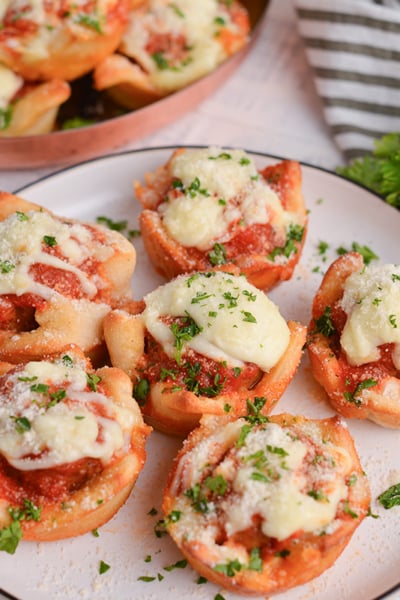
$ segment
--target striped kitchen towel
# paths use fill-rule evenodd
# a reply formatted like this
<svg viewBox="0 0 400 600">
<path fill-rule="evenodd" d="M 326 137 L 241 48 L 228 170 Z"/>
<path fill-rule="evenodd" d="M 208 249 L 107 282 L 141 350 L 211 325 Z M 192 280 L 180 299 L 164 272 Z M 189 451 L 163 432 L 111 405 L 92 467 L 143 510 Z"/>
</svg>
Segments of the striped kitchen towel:
<svg viewBox="0 0 400 600">
<path fill-rule="evenodd" d="M 374 148 L 374 140 L 389 132 L 400 132 L 400 0 L 294 0 L 298 18 L 299 33 L 304 41 L 307 58 L 314 71 L 316 88 L 322 100 L 325 117 L 334 137 L 346 160 L 362 156 Z"/>
</svg>

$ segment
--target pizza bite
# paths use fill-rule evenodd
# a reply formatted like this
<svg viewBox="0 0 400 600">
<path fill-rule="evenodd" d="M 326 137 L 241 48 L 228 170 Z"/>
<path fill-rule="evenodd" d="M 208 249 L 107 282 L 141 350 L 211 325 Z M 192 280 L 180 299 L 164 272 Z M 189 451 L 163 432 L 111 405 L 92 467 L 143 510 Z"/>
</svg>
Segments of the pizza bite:
<svg viewBox="0 0 400 600">
<path fill-rule="evenodd" d="M 132 395 L 132 385 L 128 376 L 118 369 L 105 367 L 94 371 L 88 360 L 77 347 L 70 347 L 58 356 L 17 365 L 1 363 L 0 391 L 0 538 L 3 549 L 13 553 L 19 540 L 51 541 L 84 534 L 97 528 L 113 516 L 128 497 L 145 462 L 145 442 L 151 430 L 144 423 L 139 409 Z"/>
<path fill-rule="evenodd" d="M 122 369 L 130 375 L 134 384 L 134 396 L 138 401 L 146 420 L 157 429 L 175 435 L 185 435 L 197 425 L 203 413 L 245 415 L 249 401 L 263 403 L 263 414 L 269 414 L 293 378 L 299 364 L 306 335 L 306 327 L 294 321 L 286 322 L 276 305 L 242 276 L 215 271 L 180 276 L 145 296 L 142 310 L 135 315 L 119 311 L 111 311 L 104 320 L 105 339 L 112 364 Z"/>
<path fill-rule="evenodd" d="M 301 167 L 296 161 L 285 161 L 258 170 L 252 158 L 244 150 L 210 147 L 197 149 L 182 148 L 175 150 L 167 163 L 146 176 L 145 184 L 135 181 L 135 193 L 143 208 L 140 218 L 140 226 L 146 251 L 156 270 L 169 279 L 181 273 L 208 269 L 217 265 L 229 271 L 230 265 L 236 265 L 252 284 L 267 291 L 280 282 L 290 279 L 300 258 L 307 231 L 307 217 L 301 187 Z"/>
<path fill-rule="evenodd" d="M 184 87 L 214 70 L 220 64 L 243 47 L 247 42 L 250 29 L 249 17 L 246 9 L 236 0 L 228 2 L 221 0 L 203 0 L 199 3 L 188 0 L 150 0 L 130 13 L 128 24 L 117 53 L 109 56 L 94 69 L 94 87 L 99 90 L 106 90 L 116 102 L 130 109 L 136 109 Z"/>
<path fill-rule="evenodd" d="M 98 225 L 87 224 L 58 217 L 38 206 L 6 192 L 0 192 L 0 360 L 18 363 L 60 351 L 68 344 L 73 343 L 78 345 L 94 359 L 104 353 L 103 318 L 110 310 L 130 302 L 131 292 L 130 282 L 135 265 L 136 255 L 133 246 L 119 233 Z"/>
<path fill-rule="evenodd" d="M 348 418 L 368 419 L 386 427 L 400 428 L 400 266 L 391 264 L 379 265 L 365 264 L 361 255 L 353 252 L 339 257 L 329 268 L 314 299 L 307 346 L 313 375 L 325 390 L 331 403 L 337 412 Z"/>
<path fill-rule="evenodd" d="M 240 419 L 210 416 L 202 417 L 201 426 L 190 434 L 176 458 L 168 478 L 163 500 L 164 519 L 157 525 L 160 531 L 167 531 L 194 569 L 208 580 L 228 590 L 242 594 L 269 596 L 310 581 L 331 566 L 341 553 L 368 512 L 370 497 L 368 481 L 363 471 L 350 433 L 339 417 L 315 420 L 284 414 L 264 418 L 252 413 Z"/>
<path fill-rule="evenodd" d="M 25 2 L 18 0 L 7 0 L 0 5 L 0 62 L 7 66 L 27 80 L 31 81 L 56 79 L 72 80 L 92 70 L 94 66 L 114 51 L 118 47 L 127 22 L 127 17 L 130 6 L 129 0 L 86 0 L 55 2 L 48 2 L 44 0 L 29 0 Z"/>
<path fill-rule="evenodd" d="M 65 81 L 54 79 L 50 81 L 38 83 L 26 83 L 22 77 L 0 63 L 0 137 L 44 134 L 50 132 L 54 129 L 57 116 L 60 105 L 70 97 L 71 91 L 69 84 Z"/>
</svg>

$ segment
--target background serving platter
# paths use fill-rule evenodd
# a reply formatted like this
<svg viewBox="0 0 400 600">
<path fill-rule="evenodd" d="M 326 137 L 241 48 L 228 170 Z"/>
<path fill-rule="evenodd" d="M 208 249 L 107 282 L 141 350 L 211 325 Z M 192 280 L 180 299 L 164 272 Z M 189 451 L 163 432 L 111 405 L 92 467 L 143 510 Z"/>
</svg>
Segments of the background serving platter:
<svg viewBox="0 0 400 600">
<path fill-rule="evenodd" d="M 14 556 L 0 554 L 0 586 L 7 593 L 21 600 L 69 600 L 73 598 L 104 600 L 174 600 L 178 597 L 196 600 L 212 600 L 219 593 L 227 600 L 241 598 L 210 584 L 197 585 L 197 576 L 190 567 L 169 569 L 183 558 L 168 537 L 156 538 L 153 527 L 161 517 L 160 508 L 162 490 L 171 461 L 182 441 L 153 431 L 147 446 L 148 459 L 129 500 L 116 516 L 99 530 L 99 538 L 88 534 L 72 540 L 37 544 L 22 541 Z M 330 261 L 335 259 L 338 246 L 350 247 L 353 241 L 370 246 L 383 262 L 398 262 L 398 236 L 400 213 L 380 201 L 374 194 L 331 173 L 303 164 L 305 198 L 309 211 L 310 227 L 303 255 L 292 280 L 282 284 L 269 295 L 280 307 L 285 318 L 308 323 L 312 298 Z M 376 501 L 377 496 L 389 486 L 400 481 L 400 431 L 388 430 L 371 423 L 348 420 L 348 426 L 355 440 L 362 464 L 370 479 L 373 499 L 371 509 L 378 518 L 366 518 L 342 555 L 331 569 L 313 582 L 278 596 L 279 600 L 373 600 L 386 596 L 386 591 L 399 583 L 398 559 L 400 547 L 400 506 L 385 511 Z M 114 220 L 129 219 L 129 228 L 137 228 L 138 204 L 134 201 L 132 183 L 134 179 L 143 179 L 144 173 L 165 162 L 173 148 L 160 148 L 113 155 L 87 162 L 52 175 L 20 190 L 19 195 L 47 207 L 60 215 L 93 221 L 99 216 L 108 216 Z M 288 412 L 319 418 L 333 414 L 323 393 L 311 376 L 307 359 L 304 355 L 300 370 L 273 412 Z M 134 239 L 139 261 L 133 280 L 134 295 L 137 299 L 163 282 L 147 260 L 140 239 Z M 275 157 L 252 154 L 260 167 L 278 161 Z M 329 243 L 329 249 L 322 256 L 318 250 L 319 241 Z M 102 560 L 111 566 L 106 573 L 99 575 L 99 564 Z M 155 579 L 147 582 L 137 579 L 144 576 Z"/>
<path fill-rule="evenodd" d="M 0 138 L 0 169 L 40 167 L 73 163 L 96 156 L 142 138 L 173 122 L 195 107 L 224 83 L 231 76 L 251 50 L 258 33 L 262 19 L 266 14 L 269 0 L 242 0 L 250 14 L 251 30 L 249 43 L 238 52 L 229 58 L 210 74 L 174 93 L 145 107 L 92 125 L 79 128 L 53 132 L 49 134 L 6 138 Z M 90 92 L 86 79 L 78 93 L 77 103 L 86 101 L 83 96 L 86 90 Z"/>
</svg>

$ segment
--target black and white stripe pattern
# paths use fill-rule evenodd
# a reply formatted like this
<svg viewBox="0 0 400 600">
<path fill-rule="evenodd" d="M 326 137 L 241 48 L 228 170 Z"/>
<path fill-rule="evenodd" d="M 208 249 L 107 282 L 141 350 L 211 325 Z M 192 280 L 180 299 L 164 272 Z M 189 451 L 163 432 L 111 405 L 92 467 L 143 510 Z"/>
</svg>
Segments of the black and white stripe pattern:
<svg viewBox="0 0 400 600">
<path fill-rule="evenodd" d="M 400 0 L 295 0 L 300 34 L 304 41 L 308 59 L 314 70 L 317 90 L 323 102 L 325 116 L 337 143 L 347 160 L 361 156 L 373 149 L 375 139 L 387 133 L 400 131 Z"/>
</svg>

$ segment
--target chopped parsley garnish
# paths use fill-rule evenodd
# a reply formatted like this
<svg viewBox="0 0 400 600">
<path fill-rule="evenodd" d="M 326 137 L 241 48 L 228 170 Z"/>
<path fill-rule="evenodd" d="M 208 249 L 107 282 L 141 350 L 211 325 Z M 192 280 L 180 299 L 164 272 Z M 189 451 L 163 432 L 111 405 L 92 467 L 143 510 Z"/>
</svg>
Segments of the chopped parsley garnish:
<svg viewBox="0 0 400 600">
<path fill-rule="evenodd" d="M 211 265 L 215 266 L 219 265 L 226 264 L 227 260 L 226 250 L 224 245 L 219 243 L 215 243 L 213 248 L 208 254 L 208 259 Z"/>
<path fill-rule="evenodd" d="M 9 126 L 12 120 L 13 108 L 10 104 L 8 107 L 4 109 L 0 109 L 0 130 L 6 130 Z"/>
<path fill-rule="evenodd" d="M 94 30 L 99 34 L 103 34 L 103 31 L 99 19 L 94 17 L 87 14 L 78 14 L 74 16 L 73 20 L 77 23 L 81 25 L 83 25 L 90 28 Z"/>
<path fill-rule="evenodd" d="M 101 560 L 99 564 L 99 574 L 103 574 L 109 570 L 111 568 L 109 564 L 108 564 L 102 560 Z"/>
<path fill-rule="evenodd" d="M 256 294 L 251 292 L 252 291 L 247 290 L 243 290 L 242 293 L 243 295 L 247 297 L 248 301 L 256 301 Z"/>
<path fill-rule="evenodd" d="M 329 502 L 329 500 L 325 494 L 320 490 L 318 490 L 312 489 L 307 492 L 307 495 L 311 497 L 315 500 L 321 502 Z"/>
<path fill-rule="evenodd" d="M 136 579 L 139 581 L 147 582 L 151 582 L 155 581 L 156 577 L 152 576 L 140 576 Z"/>
<path fill-rule="evenodd" d="M 257 321 L 253 314 L 247 311 L 241 310 L 241 313 L 244 315 L 243 320 L 243 321 L 253 323 L 257 323 Z"/>
<path fill-rule="evenodd" d="M 378 496 L 378 500 L 385 509 L 389 509 L 396 505 L 400 505 L 400 483 L 392 486 Z"/>
<path fill-rule="evenodd" d="M 369 378 L 362 381 L 358 384 L 353 392 L 345 391 L 343 395 L 347 401 L 354 403 L 357 406 L 361 406 L 362 401 L 359 397 L 360 393 L 364 390 L 375 386 L 378 382 L 371 378 Z"/>
<path fill-rule="evenodd" d="M 214 571 L 221 573 L 229 577 L 234 577 L 236 573 L 242 570 L 245 566 L 237 559 L 235 559 L 223 564 L 218 564 L 213 567 Z"/>
<path fill-rule="evenodd" d="M 196 581 L 196 584 L 200 585 L 203 584 L 207 583 L 208 581 L 205 577 L 201 576 L 200 575 Z"/>
<path fill-rule="evenodd" d="M 389 316 L 389 321 L 391 325 L 393 328 L 397 328 L 396 315 L 392 314 L 390 315 Z"/>
<path fill-rule="evenodd" d="M 324 241 L 320 241 L 318 245 L 318 252 L 320 255 L 324 255 L 328 249 L 329 248 L 329 244 L 328 243 Z"/>
<path fill-rule="evenodd" d="M 204 483 L 207 488 L 212 492 L 217 495 L 221 496 L 225 494 L 227 487 L 227 482 L 222 475 L 218 475 L 213 477 L 210 476 L 205 479 Z"/>
<path fill-rule="evenodd" d="M 133 396 L 140 406 L 143 406 L 146 402 L 148 396 L 150 392 L 150 382 L 145 378 L 137 380 L 133 387 Z"/>
<path fill-rule="evenodd" d="M 336 330 L 333 323 L 331 316 L 331 306 L 326 306 L 323 313 L 320 317 L 315 320 L 315 333 L 320 333 L 326 337 L 330 337 L 336 333 Z"/>
<path fill-rule="evenodd" d="M 3 260 L 5 261 L 0 261 L 0 272 L 4 274 L 6 274 L 10 272 L 14 269 L 15 269 L 15 266 L 11 261 L 7 260 Z"/>
<path fill-rule="evenodd" d="M 367 265 L 373 260 L 378 260 L 379 256 L 376 254 L 366 245 L 362 246 L 357 242 L 353 242 L 350 250 L 358 253 L 363 257 L 363 262 Z M 350 251 L 343 247 L 339 247 L 336 251 L 338 255 L 343 255 Z"/>
<path fill-rule="evenodd" d="M 239 164 L 243 166 L 248 165 L 249 165 L 251 161 L 250 160 L 249 158 L 243 157 L 241 159 L 240 157 Z"/>
<path fill-rule="evenodd" d="M 184 13 L 175 3 L 171 3 L 170 5 L 169 3 L 169 8 L 170 8 L 174 11 L 176 15 L 182 18 L 185 18 L 185 14 Z"/>
<path fill-rule="evenodd" d="M 54 247 L 57 245 L 57 241 L 55 237 L 54 236 L 50 236 L 46 235 L 44 236 L 43 237 L 43 241 L 46 245 L 50 247 Z"/>
<path fill-rule="evenodd" d="M 263 569 L 263 564 L 262 560 L 260 556 L 260 549 L 258 548 L 253 548 L 250 553 L 250 559 L 247 568 L 250 570 L 261 572 Z"/>
<path fill-rule="evenodd" d="M 273 446 L 268 444 L 266 447 L 268 451 L 274 454 L 279 456 L 284 457 L 288 456 L 289 454 L 284 448 L 276 446 Z"/>
<path fill-rule="evenodd" d="M 22 434 L 26 432 L 31 430 L 31 424 L 28 418 L 22 416 L 18 417 L 11 416 L 13 417 L 9 417 L 15 422 L 15 428 L 18 433 Z"/>
<path fill-rule="evenodd" d="M 8 507 L 8 511 L 11 517 L 12 521 L 9 525 L 0 529 L 0 550 L 10 554 L 14 554 L 19 543 L 23 536 L 21 521 L 29 521 L 30 520 L 39 521 L 40 519 L 42 508 L 37 506 L 29 499 L 25 498 L 23 501 L 23 506 L 15 508 L 10 506 Z"/>
<path fill-rule="evenodd" d="M 261 414 L 261 411 L 264 406 L 266 402 L 266 398 L 262 397 L 255 397 L 253 403 L 249 400 L 246 401 L 247 412 L 248 414 L 243 418 L 247 421 L 252 424 L 264 423 L 268 421 L 268 417 Z"/>
<path fill-rule="evenodd" d="M 191 304 L 194 304 L 199 303 L 213 296 L 213 294 L 209 294 L 206 292 L 202 292 L 198 291 L 196 294 L 196 296 L 191 299 Z"/>
<path fill-rule="evenodd" d="M 163 52 L 156 52 L 151 55 L 151 56 L 156 65 L 159 70 L 166 70 L 170 68 L 170 65 Z"/>
<path fill-rule="evenodd" d="M 226 152 L 223 152 L 216 156 L 209 156 L 208 159 L 211 160 L 215 160 L 219 159 L 228 160 L 232 159 L 232 155 Z"/>
<path fill-rule="evenodd" d="M 187 489 L 183 494 L 188 497 L 192 502 L 192 507 L 198 512 L 204 513 L 208 512 L 208 502 L 206 496 L 202 493 L 200 483 L 196 483 L 192 488 Z"/>
<path fill-rule="evenodd" d="M 201 183 L 199 178 L 195 177 L 194 179 L 187 188 L 185 193 L 189 195 L 192 199 L 193 198 L 198 194 L 205 195 L 203 196 L 208 196 L 210 195 L 207 189 L 201 187 Z"/>
<path fill-rule="evenodd" d="M 240 447 L 244 446 L 247 435 L 249 434 L 252 429 L 252 425 L 246 424 L 242 426 L 238 440 L 236 442 L 236 447 Z"/>
<path fill-rule="evenodd" d="M 115 221 L 110 218 L 106 216 L 98 216 L 96 219 L 96 223 L 104 225 L 110 229 L 113 230 L 120 232 L 124 231 L 127 227 L 128 225 L 128 221 L 126 220 L 119 221 Z"/>
<path fill-rule="evenodd" d="M 290 555 L 290 551 L 287 549 L 282 549 L 282 550 L 275 552 L 274 556 L 282 558 L 285 558 Z"/>
<path fill-rule="evenodd" d="M 194 337 L 199 334 L 202 330 L 191 317 L 188 315 L 182 318 L 182 323 L 174 322 L 170 327 L 170 329 L 173 334 L 175 339 L 174 346 L 176 350 L 174 357 L 178 365 L 180 365 L 182 350 L 183 350 L 184 342 L 190 341 Z"/>
<path fill-rule="evenodd" d="M 95 392 L 97 391 L 97 384 L 101 381 L 101 377 L 93 373 L 94 374 L 87 373 L 86 376 L 87 380 L 87 384 L 90 389 Z"/>
<path fill-rule="evenodd" d="M 171 565 L 164 567 L 164 570 L 170 572 L 176 569 L 181 569 L 186 568 L 186 567 L 188 563 L 186 559 L 182 559 L 180 560 L 179 560 L 175 563 Z"/>
<path fill-rule="evenodd" d="M 162 519 L 157 522 L 154 528 L 155 535 L 159 538 L 166 534 L 168 529 L 169 525 L 176 522 L 180 519 L 182 514 L 181 511 L 175 510 L 165 517 L 165 519 Z M 157 512 L 152 514 L 158 513 Z"/>
<path fill-rule="evenodd" d="M 24 222 L 29 220 L 29 218 L 24 212 L 20 211 L 16 211 L 16 213 L 15 213 L 19 221 Z"/>
<path fill-rule="evenodd" d="M 349 515 L 352 519 L 358 518 L 358 514 L 350 508 L 348 500 L 346 500 L 344 504 L 344 508 L 343 509 L 345 513 Z"/>
<path fill-rule="evenodd" d="M 75 129 L 92 125 L 96 123 L 97 122 L 93 119 L 76 116 L 65 120 L 61 125 L 61 130 L 66 130 Z"/>
<path fill-rule="evenodd" d="M 64 355 L 62 358 L 63 365 L 69 368 L 72 368 L 73 366 L 73 362 L 72 358 L 68 355 Z"/>
<path fill-rule="evenodd" d="M 303 238 L 304 232 L 304 227 L 297 225 L 290 224 L 287 232 L 286 241 L 285 245 L 281 247 L 275 247 L 269 255 L 270 260 L 274 261 L 277 256 L 283 256 L 289 258 L 292 253 L 297 253 L 296 242 L 301 242 Z"/>
</svg>

